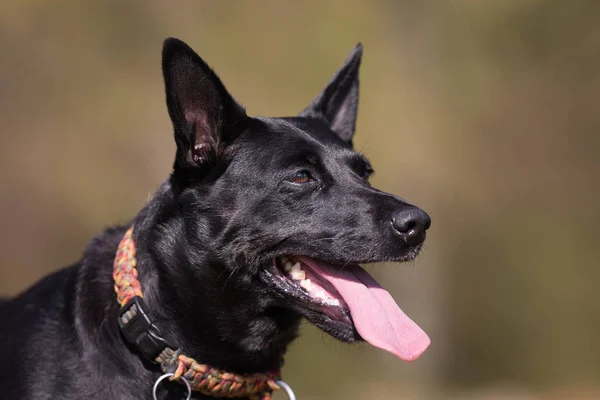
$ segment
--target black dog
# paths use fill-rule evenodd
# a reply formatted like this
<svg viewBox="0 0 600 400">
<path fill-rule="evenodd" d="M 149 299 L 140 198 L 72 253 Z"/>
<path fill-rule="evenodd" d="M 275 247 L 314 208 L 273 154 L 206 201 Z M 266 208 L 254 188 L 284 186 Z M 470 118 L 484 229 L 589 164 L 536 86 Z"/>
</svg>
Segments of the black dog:
<svg viewBox="0 0 600 400">
<path fill-rule="evenodd" d="M 358 99 L 358 72 L 363 48 L 359 44 L 320 95 L 298 117 L 278 118 L 249 117 L 227 91 L 217 76 L 194 51 L 181 41 L 169 38 L 164 45 L 162 61 L 168 110 L 173 123 L 177 149 L 172 173 L 133 221 L 125 226 L 110 228 L 92 240 L 79 262 L 48 277 L 17 297 L 0 305 L 0 399 L 151 399 L 153 384 L 162 371 L 125 341 L 117 323 L 119 307 L 113 287 L 112 266 L 118 244 L 128 228 L 133 225 L 141 285 L 146 305 L 166 340 L 200 362 L 235 373 L 256 373 L 280 369 L 287 345 L 295 338 L 302 316 L 341 341 L 351 342 L 363 339 L 408 361 L 420 356 L 430 342 L 426 335 L 398 308 L 388 294 L 356 263 L 412 260 L 420 250 L 430 223 L 428 214 L 396 197 L 372 188 L 367 181 L 373 170 L 365 157 L 352 149 Z M 177 382 L 161 386 L 158 398 L 182 398 L 184 386 Z M 209 398 L 194 392 L 194 398 Z"/>
</svg>

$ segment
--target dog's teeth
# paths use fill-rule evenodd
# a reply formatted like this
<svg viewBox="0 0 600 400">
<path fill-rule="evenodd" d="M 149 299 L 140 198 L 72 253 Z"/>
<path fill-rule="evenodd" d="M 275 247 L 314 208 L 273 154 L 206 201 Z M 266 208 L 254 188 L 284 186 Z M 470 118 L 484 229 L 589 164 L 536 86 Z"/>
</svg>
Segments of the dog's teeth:
<svg viewBox="0 0 600 400">
<path fill-rule="evenodd" d="M 313 295 L 318 298 L 324 300 L 327 298 L 326 293 L 320 288 L 316 288 L 314 291 Z"/>
<path fill-rule="evenodd" d="M 328 299 L 327 302 L 329 305 L 336 306 L 340 306 L 340 303 L 338 299 Z"/>
<path fill-rule="evenodd" d="M 301 271 L 301 267 L 299 262 L 296 262 L 291 268 L 291 270 L 292 272 Z"/>
<path fill-rule="evenodd" d="M 302 281 L 301 281 L 300 285 L 305 289 L 308 291 L 311 291 L 312 289 L 312 283 L 310 279 L 306 279 Z"/>
<path fill-rule="evenodd" d="M 296 270 L 292 269 L 290 274 L 293 280 L 304 280 L 306 276 L 305 273 L 305 271 L 301 270 L 302 269 Z"/>
</svg>

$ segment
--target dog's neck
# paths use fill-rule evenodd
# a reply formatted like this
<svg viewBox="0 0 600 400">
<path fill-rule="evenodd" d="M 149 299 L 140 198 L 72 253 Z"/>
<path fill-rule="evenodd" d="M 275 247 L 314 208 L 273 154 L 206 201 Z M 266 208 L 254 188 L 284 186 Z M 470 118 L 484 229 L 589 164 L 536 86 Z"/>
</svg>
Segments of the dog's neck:
<svg viewBox="0 0 600 400">
<path fill-rule="evenodd" d="M 290 311 L 264 303 L 253 294 L 247 292 L 250 277 L 240 277 L 232 274 L 224 266 L 204 255 L 193 265 L 185 265 L 177 254 L 179 246 L 185 246 L 185 235 L 178 231 L 186 226 L 165 226 L 163 218 L 171 206 L 169 202 L 170 193 L 168 185 L 164 185 L 134 221 L 136 227 L 135 236 L 139 276 L 148 309 L 159 324 L 165 339 L 198 361 L 219 368 L 238 373 L 250 373 L 272 371 L 281 368 L 287 345 L 296 337 L 300 317 Z M 106 260 L 114 257 L 118 242 L 128 227 L 108 231 L 96 240 L 104 240 L 108 242 L 105 248 L 106 254 L 87 254 L 83 261 Z M 111 311 L 105 318 L 110 320 L 110 326 L 116 328 L 116 314 L 118 310 L 118 303 L 114 292 L 110 290 Z M 202 279 L 198 281 L 198 274 L 191 271 L 195 268 L 202 268 Z M 111 273 L 111 267 L 102 261 L 107 271 L 101 273 Z M 123 340 L 118 333 L 110 332 L 119 340 Z M 167 236 L 164 229 L 173 229 Z M 89 265 L 96 270 L 99 265 Z M 208 244 L 211 239 L 205 238 Z M 107 298 L 105 291 L 102 297 Z"/>
<path fill-rule="evenodd" d="M 279 370 L 283 363 L 283 357 L 288 343 L 295 338 L 299 319 L 297 315 L 280 308 L 261 307 L 260 300 L 245 291 L 244 285 L 238 285 L 237 278 L 221 265 L 208 262 L 195 266 L 184 265 L 175 272 L 148 255 L 152 253 L 146 249 L 138 247 L 138 253 L 147 254 L 139 262 L 138 266 L 145 299 L 149 309 L 158 321 L 166 339 L 200 362 L 234 372 L 249 373 Z M 194 279 L 194 275 L 187 272 L 185 268 L 200 267 L 207 270 L 201 282 Z M 140 232 L 139 237 L 146 233 Z"/>
</svg>

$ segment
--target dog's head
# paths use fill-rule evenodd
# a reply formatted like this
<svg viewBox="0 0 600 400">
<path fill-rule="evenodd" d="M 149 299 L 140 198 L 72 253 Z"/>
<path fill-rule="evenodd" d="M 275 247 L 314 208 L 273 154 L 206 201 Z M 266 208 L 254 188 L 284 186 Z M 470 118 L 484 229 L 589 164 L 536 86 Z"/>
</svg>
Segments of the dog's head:
<svg viewBox="0 0 600 400">
<path fill-rule="evenodd" d="M 404 261 L 413 259 L 419 252 L 430 224 L 429 215 L 395 196 L 373 188 L 368 180 L 373 170 L 365 156 L 353 150 L 352 141 L 355 129 L 358 99 L 358 75 L 363 47 L 358 44 L 333 79 L 309 106 L 296 117 L 278 118 L 249 117 L 228 92 L 217 76 L 193 50 L 179 40 L 168 39 L 163 49 L 163 69 L 169 113 L 173 123 L 177 150 L 171 181 L 176 203 L 163 225 L 168 226 L 176 218 L 186 237 L 185 250 L 180 251 L 178 265 L 187 265 L 189 281 L 204 279 L 203 268 L 218 269 L 233 282 L 237 292 L 245 291 L 244 301 L 282 309 L 304 317 L 333 336 L 344 341 L 366 340 L 407 360 L 417 358 L 430 342 L 427 336 L 399 309 L 386 291 L 356 264 L 384 261 Z"/>
</svg>

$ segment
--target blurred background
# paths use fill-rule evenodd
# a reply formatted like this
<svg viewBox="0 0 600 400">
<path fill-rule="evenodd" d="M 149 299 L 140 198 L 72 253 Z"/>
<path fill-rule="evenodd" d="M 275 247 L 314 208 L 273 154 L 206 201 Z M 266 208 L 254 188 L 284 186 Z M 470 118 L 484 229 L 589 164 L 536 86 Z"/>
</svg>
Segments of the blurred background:
<svg viewBox="0 0 600 400">
<path fill-rule="evenodd" d="M 357 41 L 365 43 L 356 147 L 370 157 L 375 167 L 374 185 L 413 201 L 431 214 L 433 223 L 423 255 L 409 265 L 375 265 L 368 269 L 389 289 L 403 309 L 431 335 L 432 347 L 416 362 L 407 364 L 374 347 L 342 345 L 307 324 L 287 357 L 284 376 L 302 399 L 600 399 L 600 279 L 598 233 L 600 229 L 600 2 L 533 0 L 463 1 L 227 1 L 162 1 L 43 2 L 3 0 L 0 11 L 0 295 L 14 295 L 44 275 L 78 259 L 89 238 L 108 225 L 129 220 L 140 208 L 170 171 L 175 147 L 165 105 L 160 67 L 161 42 L 171 35 L 185 40 L 208 61 L 251 115 L 294 115 L 304 108 L 328 81 Z"/>
</svg>

